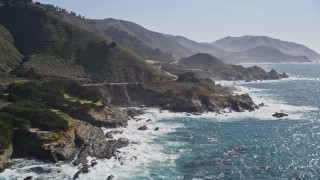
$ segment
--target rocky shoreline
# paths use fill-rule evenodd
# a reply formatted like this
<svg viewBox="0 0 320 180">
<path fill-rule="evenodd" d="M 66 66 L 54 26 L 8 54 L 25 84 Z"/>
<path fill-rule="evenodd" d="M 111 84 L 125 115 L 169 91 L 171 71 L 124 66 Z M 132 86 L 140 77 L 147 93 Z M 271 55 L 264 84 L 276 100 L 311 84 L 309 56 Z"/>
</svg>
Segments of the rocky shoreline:
<svg viewBox="0 0 320 180">
<path fill-rule="evenodd" d="M 41 159 L 49 160 L 55 163 L 61 161 L 69 160 L 77 148 L 78 152 L 76 159 L 72 163 L 80 169 L 74 176 L 74 179 L 78 178 L 82 173 L 89 173 L 89 167 L 96 165 L 97 161 L 88 161 L 87 157 L 91 157 L 97 159 L 109 159 L 115 155 L 117 150 L 127 146 L 131 143 L 128 139 L 120 138 L 117 139 L 113 137 L 116 134 L 121 134 L 121 131 L 114 131 L 114 128 L 123 127 L 127 127 L 129 120 L 142 120 L 135 118 L 145 113 L 143 111 L 132 108 L 120 109 L 116 107 L 109 106 L 102 109 L 94 110 L 87 112 L 74 112 L 64 116 L 69 121 L 69 130 L 63 133 L 55 141 L 48 143 L 31 142 L 22 140 L 28 137 L 35 136 L 45 132 L 35 130 L 34 132 L 15 132 L 14 135 L 13 147 L 0 156 L 0 169 L 4 169 L 9 162 L 11 154 L 13 158 L 20 157 L 34 157 Z M 148 107 L 156 107 L 160 110 L 168 110 L 172 112 L 184 112 L 188 114 L 200 115 L 207 112 L 224 113 L 224 109 L 230 108 L 237 112 L 252 111 L 260 108 L 253 101 L 248 94 L 234 95 L 231 89 L 227 89 L 215 84 L 211 81 L 201 79 L 192 74 L 188 74 L 185 81 L 180 79 L 180 86 L 189 86 L 193 89 L 182 96 L 177 96 L 176 93 L 181 93 L 181 91 L 172 92 L 170 89 L 160 92 L 152 88 L 139 85 L 131 85 L 127 87 L 122 86 L 128 92 L 127 97 L 129 97 L 128 105 L 140 105 L 144 104 Z M 145 125 L 137 128 L 137 131 L 151 130 Z M 105 134 L 101 127 L 111 130 Z M 154 127 L 152 131 L 158 131 L 160 127 Z M 147 119 L 146 123 L 153 120 Z M 110 96 L 115 100 L 116 96 Z M 129 102 L 135 102 L 135 104 L 129 104 Z M 184 87 L 179 90 L 186 90 Z M 210 90 L 210 86 L 215 87 Z"/>
</svg>

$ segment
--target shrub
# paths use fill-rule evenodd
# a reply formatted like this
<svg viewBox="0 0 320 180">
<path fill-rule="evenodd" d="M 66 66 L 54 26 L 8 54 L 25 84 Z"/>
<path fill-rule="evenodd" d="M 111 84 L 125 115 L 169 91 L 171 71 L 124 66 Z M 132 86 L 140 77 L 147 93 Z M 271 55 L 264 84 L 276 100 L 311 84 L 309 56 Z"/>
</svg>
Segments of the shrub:
<svg viewBox="0 0 320 180">
<path fill-rule="evenodd" d="M 68 128 L 68 122 L 64 119 L 55 113 L 51 111 L 43 104 L 38 102 L 30 101 L 20 101 L 8 106 L 3 109 L 3 111 L 9 114 L 11 114 L 19 118 L 23 118 L 30 122 L 31 126 L 34 127 L 38 128 L 42 130 L 55 131 L 66 131 Z"/>
</svg>

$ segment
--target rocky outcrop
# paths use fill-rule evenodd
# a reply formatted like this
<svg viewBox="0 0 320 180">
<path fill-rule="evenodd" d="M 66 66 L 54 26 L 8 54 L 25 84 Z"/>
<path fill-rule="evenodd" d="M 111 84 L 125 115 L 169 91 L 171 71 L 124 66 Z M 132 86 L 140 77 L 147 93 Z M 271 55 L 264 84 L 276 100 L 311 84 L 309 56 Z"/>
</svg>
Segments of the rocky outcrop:
<svg viewBox="0 0 320 180">
<path fill-rule="evenodd" d="M 93 126 L 87 123 L 80 123 L 78 127 L 75 131 L 75 142 L 77 147 L 79 147 L 80 151 L 77 160 L 73 163 L 76 165 L 81 164 L 79 163 L 86 164 L 87 162 L 86 158 L 89 156 L 94 157 L 100 159 L 106 158 L 108 159 L 112 157 L 117 149 L 127 146 L 129 143 L 129 141 L 125 139 L 112 140 L 106 141 L 106 138 L 103 132 L 100 128 Z"/>
<path fill-rule="evenodd" d="M 35 157 L 41 159 L 49 160 L 53 162 L 57 162 L 62 160 L 66 160 L 70 158 L 74 151 L 75 144 L 74 141 L 75 137 L 74 132 L 73 128 L 66 132 L 60 133 L 48 132 L 47 137 L 40 138 L 36 132 L 25 131 L 19 130 L 15 131 L 13 137 L 13 157 Z M 47 139 L 51 136 L 57 137 L 51 140 Z"/>
<path fill-rule="evenodd" d="M 6 167 L 10 162 L 10 160 L 13 150 L 11 145 L 10 147 L 4 150 L 3 154 L 0 155 L 0 172 L 4 170 L 5 167 L 6 169 Z"/>
<path fill-rule="evenodd" d="M 184 73 L 178 77 L 177 81 L 180 82 L 196 83 L 200 82 L 201 81 L 201 77 L 198 75 L 192 72 L 187 72 L 185 73 Z"/>
<path fill-rule="evenodd" d="M 243 112 L 245 110 L 254 111 L 256 107 L 257 109 L 258 107 L 258 106 L 254 104 L 253 100 L 251 98 L 248 94 L 244 94 L 240 95 L 232 96 L 228 98 L 228 102 L 230 103 L 230 107 L 236 111 L 239 112 Z"/>
<path fill-rule="evenodd" d="M 128 116 L 130 116 L 132 118 L 136 117 L 134 116 L 139 116 L 145 114 L 142 110 L 136 109 L 130 108 L 132 109 L 128 109 L 127 112 Z"/>
<path fill-rule="evenodd" d="M 73 119 L 69 119 L 69 125 L 70 129 L 68 131 L 59 133 L 59 135 L 56 139 L 49 142 L 43 140 L 38 138 L 36 134 L 32 132 L 18 131 L 14 133 L 13 144 L 15 157 L 36 157 L 36 158 L 49 160 L 53 162 L 57 162 L 63 160 L 68 160 L 75 151 L 75 147 L 79 147 L 79 151 L 77 159 L 73 164 L 77 165 L 81 164 L 86 165 L 88 156 L 94 157 L 98 159 L 111 158 L 114 154 L 117 149 L 127 146 L 129 143 L 129 141 L 125 139 L 112 140 L 106 141 L 106 137 L 101 128 L 92 125 L 88 123 Z"/>
<path fill-rule="evenodd" d="M 78 112 L 74 112 L 71 114 L 73 118 L 81 120 L 89 123 L 94 126 L 101 127 L 107 127 L 111 128 L 122 127 L 126 127 L 129 118 L 126 112 L 121 110 L 118 108 L 109 107 L 99 110 L 95 110 L 87 112 L 82 112 L 84 111 Z"/>
</svg>

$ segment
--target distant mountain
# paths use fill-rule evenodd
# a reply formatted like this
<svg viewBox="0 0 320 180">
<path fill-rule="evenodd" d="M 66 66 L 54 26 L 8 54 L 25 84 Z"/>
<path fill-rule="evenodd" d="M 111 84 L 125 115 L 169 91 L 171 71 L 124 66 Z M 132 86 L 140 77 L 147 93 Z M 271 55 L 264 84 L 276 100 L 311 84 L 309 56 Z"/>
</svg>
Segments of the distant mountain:
<svg viewBox="0 0 320 180">
<path fill-rule="evenodd" d="M 178 63 L 189 69 L 219 69 L 227 67 L 231 65 L 226 64 L 222 61 L 219 59 L 215 57 L 210 54 L 200 53 L 199 53 L 189 57 L 180 59 Z"/>
<path fill-rule="evenodd" d="M 240 65 L 233 65 L 227 64 L 220 60 L 220 59 L 209 54 L 202 53 L 198 53 L 189 57 L 180 59 L 179 62 L 180 67 L 169 67 L 174 74 L 174 71 L 181 73 L 188 71 L 192 71 L 196 72 L 202 76 L 202 77 L 206 77 L 217 80 L 245 80 L 249 81 L 254 80 L 287 78 L 287 74 L 279 74 L 273 70 L 268 73 L 261 68 L 257 66 L 250 67 L 246 68 Z"/>
<path fill-rule="evenodd" d="M 257 47 L 251 48 L 251 49 L 239 52 L 231 53 L 228 56 L 224 57 L 226 62 L 231 63 L 279 63 L 300 62 L 310 62 L 310 61 L 307 57 L 303 56 L 295 56 L 286 54 L 275 48 L 268 46 L 259 46 Z"/>
<path fill-rule="evenodd" d="M 261 46 L 267 46 L 275 48 L 282 52 L 282 53 L 294 56 L 304 56 L 310 59 L 311 60 L 316 60 L 320 59 L 320 54 L 319 54 L 313 50 L 303 45 L 292 42 L 284 41 L 277 39 L 272 38 L 265 36 L 254 36 L 246 35 L 248 36 L 234 37 L 227 37 L 216 41 L 212 43 L 214 45 L 224 50 L 232 52 L 237 52 L 244 51 Z"/>
<path fill-rule="evenodd" d="M 187 48 L 195 54 L 198 53 L 207 53 L 213 55 L 217 57 L 222 57 L 227 55 L 229 53 L 212 44 L 206 43 L 199 43 L 191 40 L 185 37 L 181 36 L 176 36 L 168 35 L 168 37 L 178 42 L 182 45 Z"/>
</svg>

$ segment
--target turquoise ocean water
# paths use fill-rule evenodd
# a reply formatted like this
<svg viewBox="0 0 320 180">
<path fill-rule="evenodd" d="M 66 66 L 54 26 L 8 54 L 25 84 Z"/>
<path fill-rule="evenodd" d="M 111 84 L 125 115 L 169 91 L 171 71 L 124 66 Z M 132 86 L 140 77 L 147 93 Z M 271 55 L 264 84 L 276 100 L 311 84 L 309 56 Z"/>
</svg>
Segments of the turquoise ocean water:
<svg viewBox="0 0 320 180">
<path fill-rule="evenodd" d="M 105 179 L 112 174 L 118 179 L 236 179 L 320 179 L 320 64 L 261 64 L 263 68 L 267 70 L 275 69 L 280 72 L 286 72 L 291 78 L 278 81 L 267 81 L 247 83 L 241 82 L 234 84 L 227 82 L 216 82 L 230 86 L 235 86 L 240 93 L 249 93 L 257 104 L 263 102 L 267 106 L 253 112 L 235 113 L 229 113 L 221 115 L 210 113 L 199 116 L 188 116 L 184 114 L 180 114 L 165 112 L 160 113 L 158 109 L 146 109 L 147 114 L 141 117 L 145 119 L 151 118 L 153 122 L 146 124 L 150 129 L 144 132 L 135 130 L 145 122 L 130 121 L 129 128 L 121 129 L 125 132 L 118 137 L 125 137 L 135 142 L 140 142 L 118 151 L 118 158 L 98 161 L 98 165 L 90 169 L 89 174 L 81 175 L 79 179 Z M 17 159 L 13 167 L 0 174 L 0 179 L 22 179 L 29 175 L 39 179 L 71 179 L 77 168 L 71 166 L 69 162 L 65 163 L 52 164 L 30 159 Z M 290 116 L 280 119 L 273 118 L 272 114 L 281 111 Z M 160 131 L 152 131 L 156 127 L 160 127 Z"/>
</svg>

